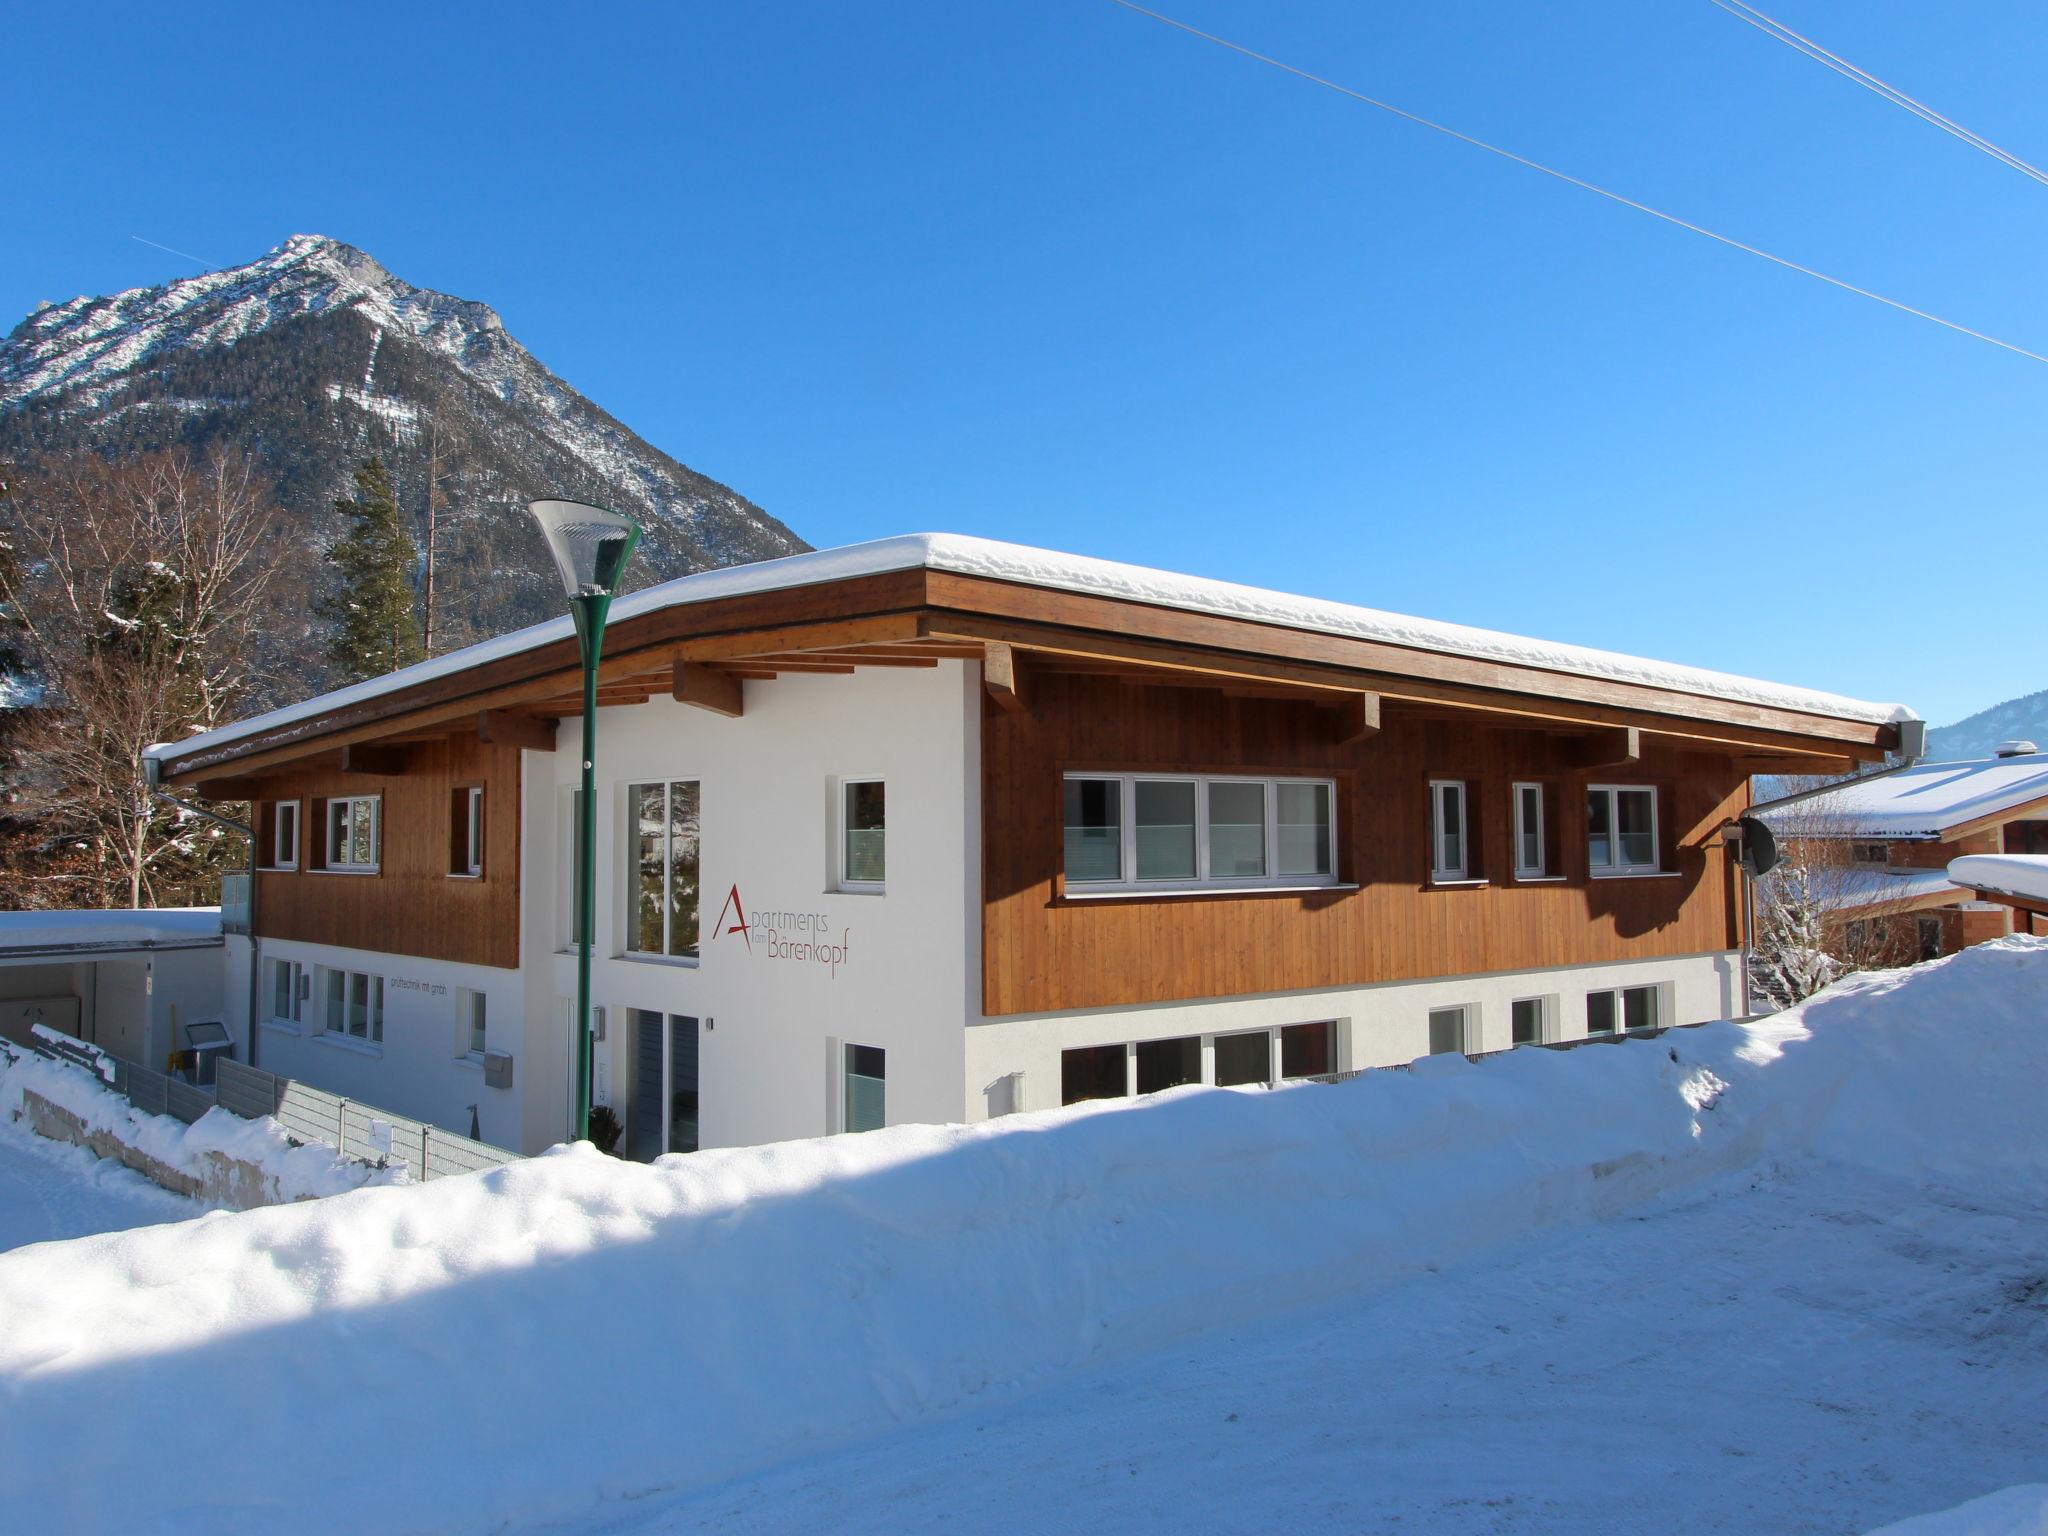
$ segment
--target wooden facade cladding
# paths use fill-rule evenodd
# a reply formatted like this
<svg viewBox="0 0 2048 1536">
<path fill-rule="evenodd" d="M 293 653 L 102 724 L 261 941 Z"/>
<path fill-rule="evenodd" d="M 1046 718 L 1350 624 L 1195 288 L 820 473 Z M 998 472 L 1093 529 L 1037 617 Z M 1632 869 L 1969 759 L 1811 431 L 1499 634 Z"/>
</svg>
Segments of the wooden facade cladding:
<svg viewBox="0 0 2048 1536">
<path fill-rule="evenodd" d="M 1289 698 L 1231 697 L 1219 689 L 1134 686 L 1114 678 L 1033 670 L 1025 710 L 983 705 L 984 914 L 983 1009 L 989 1016 L 1348 986 L 1427 977 L 1696 954 L 1740 946 L 1738 878 L 1718 836 L 1721 827 L 1748 805 L 1748 780 L 1730 753 L 1692 750 L 1685 741 L 1646 736 L 1636 766 L 1574 769 L 1574 735 L 1439 719 L 1388 702 L 1379 734 L 1340 742 L 1328 709 Z M 1097 898 L 1066 895 L 1062 873 L 1062 775 L 1081 770 L 1301 774 L 1337 779 L 1338 890 Z M 1655 785 L 1664 876 L 1589 878 L 1584 787 L 1593 782 Z M 1479 884 L 1432 885 L 1427 784 L 1432 777 L 1467 781 Z M 1510 783 L 1533 779 L 1550 786 L 1552 882 L 1512 879 Z"/>
<path fill-rule="evenodd" d="M 519 748 L 459 736 L 395 748 L 394 772 L 344 772 L 333 766 L 307 767 L 264 776 L 256 809 L 260 859 L 269 854 L 267 830 L 276 801 L 297 798 L 301 803 L 302 832 L 298 870 L 258 870 L 254 923 L 257 935 L 510 969 L 519 965 L 521 783 Z M 374 873 L 327 872 L 316 868 L 326 835 L 318 801 L 355 794 L 381 797 L 381 867 Z M 480 877 L 457 875 L 459 840 L 451 821 L 464 810 L 459 792 L 474 785 L 484 788 L 484 855 Z"/>
</svg>

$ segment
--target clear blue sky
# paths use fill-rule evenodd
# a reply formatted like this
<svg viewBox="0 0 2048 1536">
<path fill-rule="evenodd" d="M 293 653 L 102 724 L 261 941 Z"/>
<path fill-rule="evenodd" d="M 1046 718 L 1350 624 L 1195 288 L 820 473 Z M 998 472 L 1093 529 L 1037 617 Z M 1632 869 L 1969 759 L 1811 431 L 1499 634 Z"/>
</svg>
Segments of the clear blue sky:
<svg viewBox="0 0 2048 1536">
<path fill-rule="evenodd" d="M 2048 683 L 2040 545 L 2048 369 L 1736 254 L 1182 36 L 1101 0 L 927 0 L 883 5 L 763 2 L 659 6 L 12 7 L 0 314 L 195 271 L 131 234 L 231 265 L 304 231 L 347 239 L 411 281 L 490 302 L 544 362 L 656 443 L 757 500 L 820 546 L 915 529 L 957 529 L 1908 702 L 1938 723 Z M 1188 20 L 1841 277 L 2048 352 L 2048 192 L 1698 0 L 1541 5 L 1159 2 Z M 2048 161 L 2048 20 L 2037 5 L 1765 0 L 1762 8 L 2030 161 Z"/>
</svg>

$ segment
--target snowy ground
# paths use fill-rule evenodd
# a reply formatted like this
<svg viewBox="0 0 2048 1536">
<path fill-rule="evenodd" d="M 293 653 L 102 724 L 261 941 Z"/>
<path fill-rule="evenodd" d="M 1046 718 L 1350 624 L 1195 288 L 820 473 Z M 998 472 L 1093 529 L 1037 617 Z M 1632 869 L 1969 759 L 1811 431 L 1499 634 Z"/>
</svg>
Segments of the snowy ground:
<svg viewBox="0 0 2048 1536">
<path fill-rule="evenodd" d="M 1745 1181 L 1623 1221 L 1537 1238 L 1380 1295 L 1118 1365 L 994 1410 L 949 1419 L 652 1507 L 610 1509 L 559 1527 L 586 1536 L 680 1536 L 680 1532 L 1237 1532 L 1856 1533 L 2048 1474 L 2048 1204 L 1987 1203 L 1882 1177 L 1829 1170 Z"/>
<path fill-rule="evenodd" d="M 100 1160 L 84 1150 L 47 1140 L 0 1116 L 0 1252 L 38 1242 L 72 1238 L 185 1219 L 200 1214 L 200 1207 L 123 1167 Z"/>
</svg>

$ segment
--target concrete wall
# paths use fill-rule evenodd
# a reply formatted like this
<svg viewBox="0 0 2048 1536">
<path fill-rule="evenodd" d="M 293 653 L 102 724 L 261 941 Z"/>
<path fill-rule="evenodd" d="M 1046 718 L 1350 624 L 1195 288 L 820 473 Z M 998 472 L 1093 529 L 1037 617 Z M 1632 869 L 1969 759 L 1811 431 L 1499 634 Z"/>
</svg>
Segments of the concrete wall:
<svg viewBox="0 0 2048 1536">
<path fill-rule="evenodd" d="M 1341 1022 L 1336 1070 L 1403 1064 L 1429 1052 L 1428 1014 L 1433 1008 L 1464 1007 L 1468 1010 L 1469 1051 L 1493 1051 L 1511 1046 L 1511 1005 L 1516 999 L 1548 998 L 1548 1040 L 1572 1040 L 1586 1037 L 1585 995 L 1590 991 L 1647 985 L 1659 986 L 1661 1024 L 1694 1023 L 1739 1014 L 1739 953 L 1721 954 L 1396 983 L 1376 986 L 1063 1014 L 980 1019 L 967 1030 L 967 1118 L 979 1120 L 1005 1104 L 1031 1111 L 1061 1104 L 1061 1051 L 1074 1048 L 1271 1028 L 1327 1020 Z M 988 1086 L 1012 1074 L 1021 1074 L 1021 1096 L 991 1104 Z"/>
</svg>

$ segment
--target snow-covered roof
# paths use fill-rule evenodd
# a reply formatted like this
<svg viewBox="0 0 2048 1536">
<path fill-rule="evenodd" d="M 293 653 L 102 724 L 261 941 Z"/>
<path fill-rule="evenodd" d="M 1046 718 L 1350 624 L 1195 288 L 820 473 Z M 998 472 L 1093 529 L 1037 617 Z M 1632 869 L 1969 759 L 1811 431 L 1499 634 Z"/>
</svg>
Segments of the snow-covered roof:
<svg viewBox="0 0 2048 1536">
<path fill-rule="evenodd" d="M 1872 869 L 1843 871 L 1844 878 L 1835 887 L 1824 894 L 1818 904 L 1822 909 L 1833 912 L 1845 912 L 1877 907 L 1894 908 L 1904 904 L 1915 904 L 1936 897 L 1963 898 L 1966 893 L 1956 887 L 1947 871 L 1938 868 L 1900 872 Z"/>
<path fill-rule="evenodd" d="M 178 946 L 221 941 L 221 910 L 217 907 L 146 909 L 70 909 L 0 912 L 0 956 L 25 952 L 100 951 Z"/>
<path fill-rule="evenodd" d="M 1948 875 L 1957 885 L 1975 890 L 2048 903 L 2048 855 L 1969 855 L 1950 861 Z"/>
<path fill-rule="evenodd" d="M 1138 602 L 1411 648 L 1872 724 L 1888 724 L 1918 718 L 1910 709 L 1724 673 L 1125 564 L 957 534 L 923 532 L 682 576 L 623 596 L 611 607 L 610 624 L 660 610 L 750 594 L 919 568 Z M 574 628 L 566 615 L 194 737 L 150 747 L 147 755 L 161 759 L 217 746 L 572 638 Z"/>
<path fill-rule="evenodd" d="M 1959 762 L 1925 762 L 1756 807 L 1753 813 L 1779 832 L 1823 838 L 1936 839 L 1961 825 L 2048 798 L 2048 752 Z"/>
</svg>

